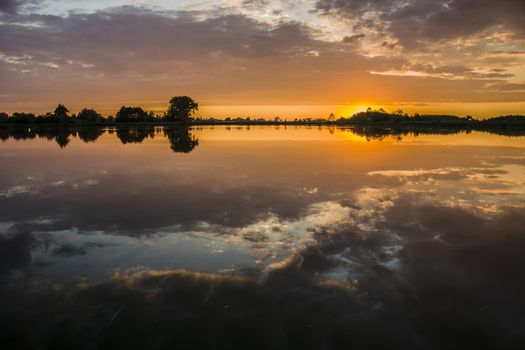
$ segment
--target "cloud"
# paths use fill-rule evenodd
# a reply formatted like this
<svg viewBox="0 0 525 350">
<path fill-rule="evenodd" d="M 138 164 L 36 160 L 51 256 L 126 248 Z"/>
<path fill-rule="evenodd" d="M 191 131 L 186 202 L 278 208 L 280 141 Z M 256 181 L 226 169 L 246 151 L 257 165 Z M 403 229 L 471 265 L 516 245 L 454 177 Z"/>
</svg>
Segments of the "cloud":
<svg viewBox="0 0 525 350">
<path fill-rule="evenodd" d="M 400 1 L 392 0 L 370 1 L 342 0 L 319 0 L 316 4 L 317 11 L 326 14 L 356 20 L 359 26 L 372 28 L 386 35 L 391 35 L 404 45 L 410 47 L 423 41 L 427 42 L 435 40 L 449 40 L 483 34 L 486 30 L 501 32 L 508 30 L 522 40 L 525 29 L 522 19 L 525 14 L 525 2 L 518 0 L 509 0 L 495 1 L 487 0 L 477 1 L 475 6 L 468 0 L 436 1 L 422 0 Z"/>
<path fill-rule="evenodd" d="M 83 255 L 87 254 L 87 252 L 85 248 L 72 245 L 73 244 L 63 244 L 53 250 L 53 255 L 68 257 L 74 256 L 77 255 Z"/>
<path fill-rule="evenodd" d="M 499 91 L 525 91 L 525 83 L 502 83 L 500 84 L 493 84 L 489 86 L 492 89 Z"/>
<path fill-rule="evenodd" d="M 397 48 L 401 38 L 379 36 L 364 28 L 335 42 L 319 39 L 320 30 L 314 24 L 292 18 L 271 24 L 245 14 L 223 9 L 202 11 L 163 11 L 127 6 L 85 13 L 73 12 L 64 17 L 26 13 L 5 16 L 0 33 L 0 69 L 4 81 L 0 92 L 16 105 L 25 106 L 49 103 L 58 96 L 63 96 L 61 102 L 80 108 L 87 104 L 114 104 L 118 101 L 165 101 L 176 91 L 183 91 L 206 104 L 224 105 L 233 104 L 336 104 L 342 101 L 370 99 L 370 91 L 374 91 L 374 99 L 413 101 L 420 100 L 433 101 L 470 100 L 520 101 L 524 98 L 519 92 L 493 93 L 487 98 L 485 87 L 478 81 L 484 79 L 496 84 L 512 77 L 512 72 L 490 72 L 452 62 L 448 64 L 429 62 L 422 64 L 410 57 L 400 55 Z M 401 75 L 379 76 L 373 73 L 405 71 L 418 68 L 423 74 L 439 80 L 412 79 Z M 348 6 L 368 11 L 382 9 L 391 2 L 383 1 L 366 6 L 361 2 L 351 2 Z M 388 50 L 371 55 L 365 51 L 376 46 L 378 50 Z M 464 83 L 454 82 L 452 78 L 462 78 Z M 428 86 L 435 90 L 429 94 Z M 368 44 L 378 40 L 377 45 Z"/>
<path fill-rule="evenodd" d="M 389 0 L 366 1 L 354 0 L 319 0 L 316 4 L 316 9 L 328 13 L 333 13 L 339 15 L 347 15 L 360 16 L 367 12 L 374 11 L 385 11 L 390 10 L 395 1 Z"/>
<path fill-rule="evenodd" d="M 349 36 L 345 36 L 342 41 L 347 44 L 351 44 L 352 45 L 357 43 L 366 36 L 362 32 L 361 34 L 357 34 Z"/>
<path fill-rule="evenodd" d="M 338 47 L 312 38 L 309 27 L 297 22 L 288 22 L 273 26 L 261 23 L 242 15 L 220 15 L 202 20 L 190 13 L 178 12 L 170 16 L 148 10 L 127 7 L 87 14 L 73 14 L 67 17 L 33 15 L 13 17 L 12 21 L 3 24 L 1 37 L 2 67 L 9 82 L 9 90 L 15 93 L 25 90 L 27 96 L 52 82 L 56 90 L 70 88 L 72 80 L 80 84 L 74 90 L 94 92 L 102 81 L 107 88 L 122 89 L 122 81 L 133 81 L 142 86 L 155 86 L 151 98 L 161 90 L 180 88 L 198 95 L 210 96 L 210 90 L 214 92 L 216 104 L 232 102 L 221 98 L 233 94 L 244 95 L 247 86 L 252 86 L 252 91 L 259 91 L 262 97 L 276 96 L 274 88 L 286 90 L 289 97 L 293 99 L 302 93 L 300 87 L 313 78 L 305 75 L 303 71 L 308 70 L 316 77 L 331 76 L 339 72 L 362 72 L 362 68 L 374 63 L 348 50 L 341 52 Z M 348 63 L 336 66 L 329 63 L 346 58 Z M 19 22 L 35 24 L 20 26 Z M 325 79 L 321 79 L 321 85 L 329 82 Z M 312 52 L 319 52 L 317 56 L 308 55 Z M 46 76 L 43 81 L 36 78 Z M 32 80 L 36 85 L 26 83 Z"/>
<path fill-rule="evenodd" d="M 21 8 L 26 7 L 30 7 L 34 6 L 39 3 L 43 1 L 41 0 L 0 0 L 0 16 L 2 13 L 9 14 L 16 14 Z"/>
<path fill-rule="evenodd" d="M 1 0 L 0 3 L 0 12 L 12 13 L 16 13 L 21 3 L 21 1 L 17 0 Z"/>
</svg>

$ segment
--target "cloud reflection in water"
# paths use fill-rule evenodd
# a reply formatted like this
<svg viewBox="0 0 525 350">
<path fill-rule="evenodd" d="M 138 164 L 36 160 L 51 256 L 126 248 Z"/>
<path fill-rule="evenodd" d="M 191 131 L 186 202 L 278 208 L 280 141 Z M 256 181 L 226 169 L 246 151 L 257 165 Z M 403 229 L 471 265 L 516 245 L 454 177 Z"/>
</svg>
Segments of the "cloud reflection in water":
<svg viewBox="0 0 525 350">
<path fill-rule="evenodd" d="M 73 138 L 65 151 L 83 159 L 78 172 L 69 167 L 74 161 L 67 153 L 53 154 L 64 162 L 46 170 L 26 160 L 33 152 L 47 160 L 45 151 L 19 148 L 8 142 L 6 152 L 18 152 L 19 158 L 0 181 L 0 267 L 2 309 L 0 313 L 1 341 L 10 348 L 174 348 L 337 349 L 360 348 L 518 348 L 525 338 L 522 294 L 525 290 L 521 269 L 525 262 L 525 193 L 522 149 L 483 147 L 474 149 L 461 146 L 414 146 L 384 143 L 354 144 L 284 141 L 273 146 L 245 141 L 205 143 L 188 159 L 165 160 L 166 153 L 154 154 L 156 136 L 149 142 L 118 150 L 123 160 L 106 159 L 98 143 L 113 142 L 105 138 L 92 145 L 88 153 Z M 270 165 L 282 162 L 297 164 L 298 170 L 294 178 L 276 168 L 266 175 Z M 245 148 L 262 148 L 256 162 Z M 128 148 L 147 149 L 146 153 L 127 153 Z M 386 160 L 379 162 L 369 161 L 370 156 Z M 269 150 L 280 151 L 265 159 Z M 309 162 L 300 161 L 308 153 Z"/>
</svg>

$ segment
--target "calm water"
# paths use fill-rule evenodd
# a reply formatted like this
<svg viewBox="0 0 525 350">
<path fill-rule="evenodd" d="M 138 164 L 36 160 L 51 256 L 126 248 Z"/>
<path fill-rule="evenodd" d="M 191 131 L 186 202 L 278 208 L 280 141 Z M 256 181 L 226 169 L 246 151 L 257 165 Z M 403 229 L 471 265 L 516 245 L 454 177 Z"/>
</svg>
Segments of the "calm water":
<svg viewBox="0 0 525 350">
<path fill-rule="evenodd" d="M 280 127 L 209 127 L 186 130 L 153 128 L 105 129 L 2 129 L 0 133 L 0 339 L 3 349 L 165 349 L 314 349 L 415 348 L 420 349 L 519 348 L 525 344 L 525 139 L 474 132 L 446 135 L 388 135 L 355 133 L 347 129 Z"/>
</svg>

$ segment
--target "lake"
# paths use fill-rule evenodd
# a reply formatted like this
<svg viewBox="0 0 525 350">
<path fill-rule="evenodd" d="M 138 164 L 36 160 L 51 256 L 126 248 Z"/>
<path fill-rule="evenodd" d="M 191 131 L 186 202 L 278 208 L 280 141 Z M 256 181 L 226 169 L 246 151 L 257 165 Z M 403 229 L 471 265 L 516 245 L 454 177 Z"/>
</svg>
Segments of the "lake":
<svg viewBox="0 0 525 350">
<path fill-rule="evenodd" d="M 3 349 L 29 348 L 52 349 L 315 349 L 416 348 L 421 349 L 520 348 L 525 342 L 525 138 L 474 132 L 424 134 L 358 131 L 327 127 L 265 126 L 205 126 L 188 129 L 152 127 L 105 128 L 13 128 L 0 130 L 0 339 Z"/>
</svg>

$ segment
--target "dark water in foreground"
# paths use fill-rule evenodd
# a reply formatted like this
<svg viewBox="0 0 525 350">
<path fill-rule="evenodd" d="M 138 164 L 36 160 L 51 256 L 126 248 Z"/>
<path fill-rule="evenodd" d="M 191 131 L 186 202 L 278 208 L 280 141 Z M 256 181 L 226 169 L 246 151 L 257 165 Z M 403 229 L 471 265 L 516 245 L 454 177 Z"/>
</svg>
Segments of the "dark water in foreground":
<svg viewBox="0 0 525 350">
<path fill-rule="evenodd" d="M 2 349 L 359 349 L 398 348 L 413 349 L 522 349 L 525 337 L 525 139 L 483 134 L 378 136 L 368 137 L 339 129 L 254 127 L 250 129 L 217 127 L 188 130 L 164 129 L 3 130 L 0 145 L 0 344 Z"/>
</svg>

